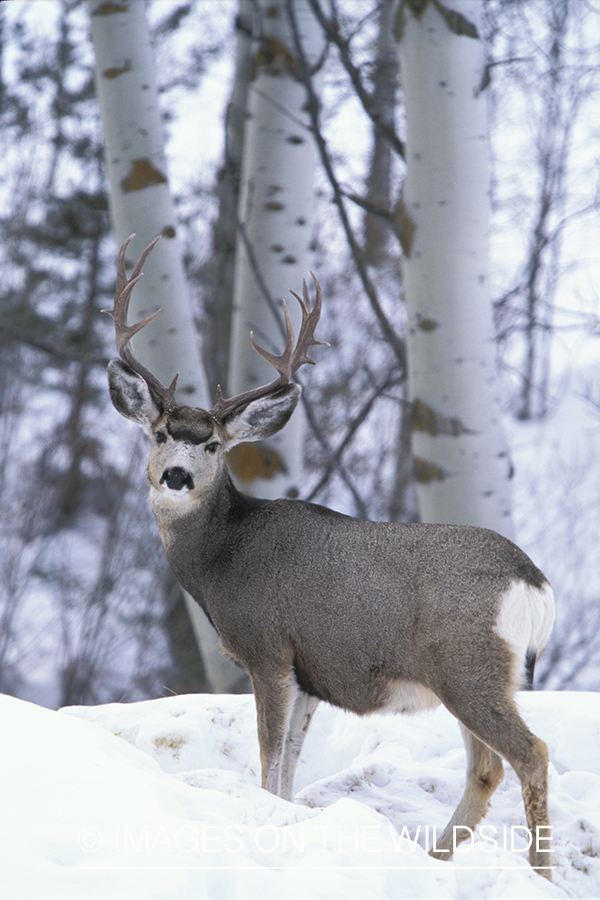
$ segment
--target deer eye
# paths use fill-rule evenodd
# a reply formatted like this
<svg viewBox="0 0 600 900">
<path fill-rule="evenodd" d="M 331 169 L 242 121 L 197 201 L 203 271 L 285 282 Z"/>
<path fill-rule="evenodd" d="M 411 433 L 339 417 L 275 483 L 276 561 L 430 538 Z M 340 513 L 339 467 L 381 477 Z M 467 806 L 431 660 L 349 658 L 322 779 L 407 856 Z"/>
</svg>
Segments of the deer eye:
<svg viewBox="0 0 600 900">
<path fill-rule="evenodd" d="M 214 454 L 218 448 L 220 443 L 216 442 L 212 442 L 205 447 L 206 451 L 212 454 Z"/>
<path fill-rule="evenodd" d="M 155 435 L 156 442 L 160 444 L 166 442 L 167 438 L 165 434 L 161 432 L 157 432 Z"/>
</svg>

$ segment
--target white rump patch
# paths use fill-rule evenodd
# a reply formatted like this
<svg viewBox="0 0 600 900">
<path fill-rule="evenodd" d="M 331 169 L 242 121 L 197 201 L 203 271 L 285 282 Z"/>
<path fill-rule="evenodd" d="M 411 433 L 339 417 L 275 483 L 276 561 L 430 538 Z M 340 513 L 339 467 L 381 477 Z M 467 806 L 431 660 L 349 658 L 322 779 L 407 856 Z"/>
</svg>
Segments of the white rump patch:
<svg viewBox="0 0 600 900">
<path fill-rule="evenodd" d="M 549 584 L 545 583 L 540 589 L 521 581 L 513 583 L 501 598 L 500 609 L 495 627 L 496 632 L 509 646 L 516 656 L 517 669 L 516 674 L 519 680 L 523 678 L 525 658 L 528 651 L 535 651 L 538 656 L 548 642 L 555 618 L 554 594 Z"/>
<path fill-rule="evenodd" d="M 424 709 L 430 709 L 439 706 L 441 702 L 437 696 L 428 688 L 418 683 L 406 681 L 399 681 L 391 685 L 387 702 L 380 708 L 373 711 L 385 713 L 414 713 Z"/>
</svg>

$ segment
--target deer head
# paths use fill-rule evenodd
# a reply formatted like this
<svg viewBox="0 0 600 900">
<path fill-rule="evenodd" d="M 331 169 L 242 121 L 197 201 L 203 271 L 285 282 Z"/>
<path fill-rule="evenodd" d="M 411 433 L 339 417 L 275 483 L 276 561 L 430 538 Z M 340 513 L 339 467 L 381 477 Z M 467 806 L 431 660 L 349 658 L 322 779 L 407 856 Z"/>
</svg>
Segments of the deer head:
<svg viewBox="0 0 600 900">
<path fill-rule="evenodd" d="M 217 400 L 211 410 L 179 405 L 175 399 L 176 375 L 169 387 L 165 387 L 135 356 L 131 347 L 131 338 L 160 314 L 159 310 L 136 324 L 127 325 L 128 306 L 133 289 L 141 277 L 143 264 L 160 238 L 156 238 L 141 254 L 129 279 L 125 270 L 125 254 L 134 234 L 122 244 L 117 260 L 117 282 L 113 310 L 102 310 L 112 316 L 115 325 L 116 343 L 120 358 L 109 363 L 109 385 L 112 402 L 119 413 L 140 425 L 153 441 L 147 473 L 152 488 L 166 500 L 177 502 L 195 500 L 203 496 L 224 469 L 226 452 L 238 443 L 271 437 L 286 424 L 300 399 L 301 387 L 290 380 L 302 365 L 315 363 L 307 354 L 312 345 L 329 345 L 315 339 L 314 334 L 321 312 L 322 292 L 317 278 L 312 274 L 317 298 L 312 311 L 307 285 L 303 281 L 303 298 L 291 290 L 302 308 L 302 323 L 297 343 L 287 307 L 283 300 L 286 331 L 286 347 L 282 354 L 277 356 L 258 346 L 251 333 L 252 347 L 277 370 L 279 376 L 269 384 L 226 399 L 218 387 Z"/>
</svg>

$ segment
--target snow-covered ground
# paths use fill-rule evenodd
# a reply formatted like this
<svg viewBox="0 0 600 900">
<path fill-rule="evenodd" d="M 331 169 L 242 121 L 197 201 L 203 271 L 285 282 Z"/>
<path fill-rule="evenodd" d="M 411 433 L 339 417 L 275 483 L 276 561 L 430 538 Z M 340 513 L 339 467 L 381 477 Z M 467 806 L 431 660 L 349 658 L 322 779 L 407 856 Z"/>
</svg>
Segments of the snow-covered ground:
<svg viewBox="0 0 600 900">
<path fill-rule="evenodd" d="M 220 898 L 377 898 L 598 898 L 600 894 L 600 696 L 595 693 L 521 693 L 519 703 L 529 726 L 548 743 L 550 752 L 550 805 L 554 869 L 552 885 L 532 871 L 526 860 L 524 817 L 518 782 L 510 767 L 492 802 L 483 834 L 461 846 L 451 863 L 432 860 L 423 848 L 447 822 L 462 792 L 465 758 L 457 722 L 442 708 L 412 717 L 376 716 L 361 718 L 320 705 L 307 738 L 296 777 L 297 800 L 290 804 L 261 790 L 253 697 L 243 696 L 178 696 L 159 700 L 52 711 L 6 696 L 0 696 L 2 731 L 0 813 L 0 898 Z"/>
</svg>

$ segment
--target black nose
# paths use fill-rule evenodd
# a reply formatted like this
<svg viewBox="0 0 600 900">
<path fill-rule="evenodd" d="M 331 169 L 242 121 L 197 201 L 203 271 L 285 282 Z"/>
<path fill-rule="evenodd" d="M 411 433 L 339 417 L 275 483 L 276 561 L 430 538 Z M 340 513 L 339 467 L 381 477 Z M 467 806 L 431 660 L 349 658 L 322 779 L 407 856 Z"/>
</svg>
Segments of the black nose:
<svg viewBox="0 0 600 900">
<path fill-rule="evenodd" d="M 160 481 L 161 485 L 165 483 L 169 489 L 178 491 L 185 487 L 191 490 L 194 488 L 194 482 L 192 477 L 189 472 L 180 467 L 173 467 L 164 471 Z"/>
</svg>

